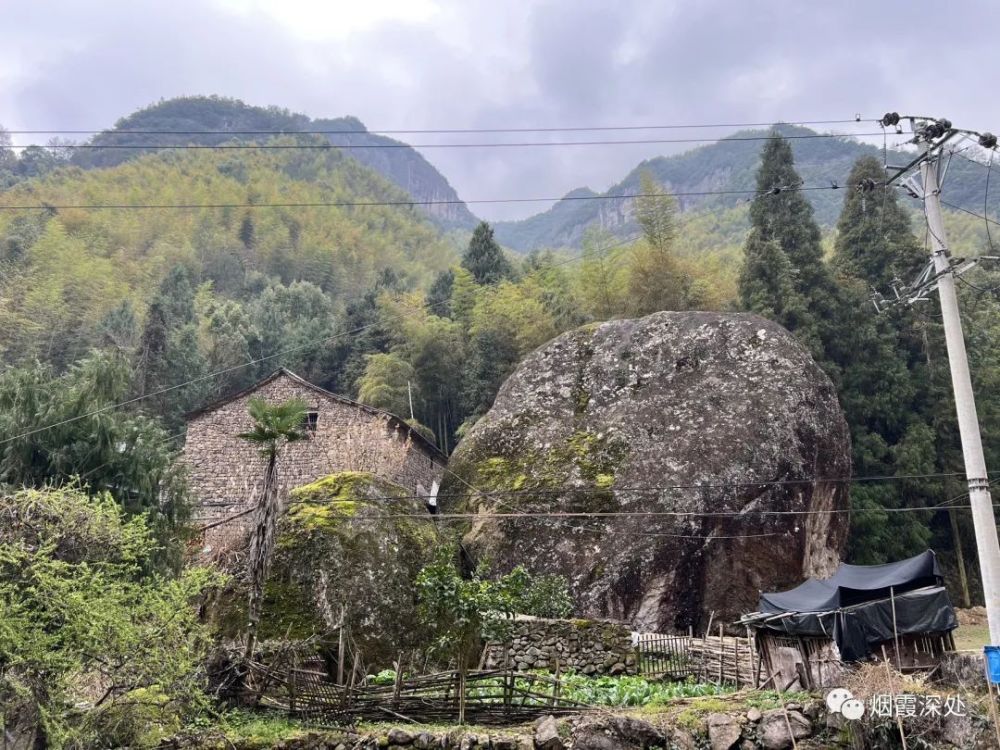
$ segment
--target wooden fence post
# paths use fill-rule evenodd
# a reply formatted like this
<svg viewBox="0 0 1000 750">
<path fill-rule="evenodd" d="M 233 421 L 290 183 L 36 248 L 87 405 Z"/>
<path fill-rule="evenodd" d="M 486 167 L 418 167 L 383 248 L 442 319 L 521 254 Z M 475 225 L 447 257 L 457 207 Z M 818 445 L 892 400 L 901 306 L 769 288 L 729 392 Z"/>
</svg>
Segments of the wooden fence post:
<svg viewBox="0 0 1000 750">
<path fill-rule="evenodd" d="M 296 712 L 296 679 L 298 664 L 298 654 L 296 653 L 293 657 L 292 665 L 289 671 L 288 689 L 289 693 L 289 715 L 294 716 Z"/>
<path fill-rule="evenodd" d="M 558 658 L 555 659 L 555 671 L 554 675 L 555 681 L 553 685 L 553 691 L 551 703 L 550 705 L 555 706 L 558 702 L 560 694 L 560 662 Z"/>
<path fill-rule="evenodd" d="M 458 698 L 459 710 L 458 721 L 459 725 L 464 725 L 465 721 L 465 709 L 466 687 L 465 683 L 466 671 L 466 655 L 464 654 L 460 657 L 459 664 L 458 691 Z"/>
<path fill-rule="evenodd" d="M 404 652 L 400 652 L 396 666 L 396 673 L 394 682 L 393 703 L 394 708 L 398 706 L 400 696 L 403 672 L 403 668 Z"/>
<path fill-rule="evenodd" d="M 346 646 L 344 630 L 345 626 L 345 606 L 342 604 L 338 632 L 338 660 L 337 685 L 344 685 L 344 670 L 345 664 Z"/>
<path fill-rule="evenodd" d="M 718 672 L 719 676 L 717 684 L 722 685 L 724 672 L 723 672 L 725 656 L 725 649 L 723 631 L 723 624 L 719 623 L 718 629 L 719 635 L 719 668 Z"/>
</svg>

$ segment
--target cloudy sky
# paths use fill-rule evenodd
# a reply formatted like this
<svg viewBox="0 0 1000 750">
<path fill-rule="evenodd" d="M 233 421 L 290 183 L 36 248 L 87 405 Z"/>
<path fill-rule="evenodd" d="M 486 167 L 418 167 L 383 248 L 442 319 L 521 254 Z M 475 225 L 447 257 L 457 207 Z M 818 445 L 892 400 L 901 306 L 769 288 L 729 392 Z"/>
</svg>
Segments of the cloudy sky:
<svg viewBox="0 0 1000 750">
<path fill-rule="evenodd" d="M 318 118 L 354 114 L 371 129 L 603 126 L 833 119 L 880 116 L 886 109 L 947 116 L 960 126 L 1000 131 L 1000 97 L 996 97 L 1000 3 L 844 0 L 828 3 L 755 0 L 554 0 L 550 1 L 445 0 L 100 0 L 0 0 L 0 123 L 9 129 L 80 129 L 105 127 L 137 108 L 175 95 L 220 94 L 263 105 L 274 104 Z M 604 191 L 640 160 L 683 148 L 672 143 L 561 148 L 423 150 L 466 199 L 561 195 L 582 184 Z M 537 135 L 530 139 L 716 137 L 726 131 Z M 492 219 L 520 217 L 540 207 L 521 204 L 475 207 L 478 213 Z M 524 135 L 461 136 L 404 136 L 411 142 L 524 139 Z"/>
</svg>

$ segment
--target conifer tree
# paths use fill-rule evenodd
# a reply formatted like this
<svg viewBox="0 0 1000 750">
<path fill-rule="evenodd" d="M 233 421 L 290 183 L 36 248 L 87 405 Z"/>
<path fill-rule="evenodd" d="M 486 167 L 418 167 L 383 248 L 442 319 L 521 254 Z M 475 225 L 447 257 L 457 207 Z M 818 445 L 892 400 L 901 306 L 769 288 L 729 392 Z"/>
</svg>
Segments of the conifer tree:
<svg viewBox="0 0 1000 750">
<path fill-rule="evenodd" d="M 760 229 L 755 227 L 751 231 L 746 242 L 744 253 L 744 266 L 739 281 L 740 300 L 745 308 L 769 318 L 780 321 L 792 330 L 807 316 L 805 300 L 795 288 L 793 268 L 787 256 L 775 240 L 765 239 Z"/>
<path fill-rule="evenodd" d="M 481 285 L 491 285 L 513 277 L 513 268 L 495 239 L 493 230 L 487 222 L 481 222 L 474 231 L 468 247 L 462 259 L 462 266 L 472 274 L 476 282 Z"/>
<path fill-rule="evenodd" d="M 455 277 L 454 269 L 449 268 L 439 273 L 432 284 L 426 295 L 426 304 L 428 309 L 432 314 L 442 317 L 451 318 L 451 300 Z"/>
<path fill-rule="evenodd" d="M 839 303 L 826 342 L 826 358 L 839 374 L 839 396 L 851 429 L 854 473 L 863 476 L 936 473 L 940 469 L 926 364 L 925 337 L 912 310 L 900 305 L 878 314 L 870 302 L 870 288 L 886 288 L 895 277 L 909 279 L 923 262 L 923 254 L 894 193 L 881 186 L 885 171 L 877 160 L 866 156 L 856 163 L 849 177 L 831 265 L 837 273 Z M 942 488 L 925 482 L 876 483 L 852 486 L 853 528 L 850 557 L 858 562 L 879 563 L 912 555 L 927 547 L 931 534 L 929 513 L 892 513 L 891 523 L 887 512 L 905 505 L 932 505 Z"/>
<path fill-rule="evenodd" d="M 181 415 L 199 402 L 204 395 L 203 384 L 159 393 L 176 385 L 196 378 L 204 371 L 205 364 L 197 346 L 194 301 L 195 293 L 187 270 L 182 266 L 177 266 L 164 278 L 147 312 L 136 353 L 134 387 L 136 394 L 156 394 L 144 400 L 143 407 L 163 417 L 169 429 L 179 428 L 181 421 Z"/>
<path fill-rule="evenodd" d="M 744 308 L 771 317 L 791 331 L 808 346 L 818 360 L 824 359 L 823 344 L 827 334 L 827 323 L 834 314 L 836 289 L 823 259 L 820 230 L 814 219 L 812 207 L 798 188 L 803 184 L 795 169 L 791 148 L 787 140 L 777 135 L 767 141 L 762 151 L 762 162 L 757 174 L 757 194 L 750 208 L 751 232 L 747 242 L 739 283 L 740 301 Z M 796 297 L 789 297 L 793 290 Z"/>
<path fill-rule="evenodd" d="M 833 266 L 836 271 L 863 280 L 873 288 L 886 289 L 896 277 L 908 281 L 926 261 L 926 256 L 912 232 L 909 218 L 898 202 L 892 189 L 883 186 L 885 172 L 881 163 L 874 157 L 862 157 L 856 162 L 848 179 L 846 196 L 838 223 Z"/>
</svg>

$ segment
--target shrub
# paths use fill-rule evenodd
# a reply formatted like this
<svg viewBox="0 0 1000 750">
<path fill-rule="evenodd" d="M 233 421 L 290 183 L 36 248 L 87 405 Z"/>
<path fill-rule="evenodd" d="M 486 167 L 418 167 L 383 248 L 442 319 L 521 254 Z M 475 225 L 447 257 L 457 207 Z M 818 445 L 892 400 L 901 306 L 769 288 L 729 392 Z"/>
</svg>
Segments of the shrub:
<svg viewBox="0 0 1000 750">
<path fill-rule="evenodd" d="M 217 582 L 217 575 L 206 569 L 190 569 L 173 579 L 146 573 L 156 546 L 143 516 L 127 520 L 108 493 L 90 497 L 75 487 L 59 489 L 27 490 L 0 495 L 0 715 L 6 728 L 50 747 L 123 746 L 151 742 L 177 729 L 184 718 L 205 706 L 203 662 L 209 642 L 205 629 L 199 624 L 195 602 L 205 589 Z"/>
</svg>

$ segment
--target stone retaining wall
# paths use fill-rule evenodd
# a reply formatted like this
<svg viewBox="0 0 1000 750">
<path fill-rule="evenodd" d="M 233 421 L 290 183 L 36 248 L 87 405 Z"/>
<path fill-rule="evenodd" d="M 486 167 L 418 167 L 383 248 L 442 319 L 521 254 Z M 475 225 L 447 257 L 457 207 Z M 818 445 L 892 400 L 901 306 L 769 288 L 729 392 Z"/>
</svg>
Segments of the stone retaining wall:
<svg viewBox="0 0 1000 750">
<path fill-rule="evenodd" d="M 519 618 L 515 624 L 513 638 L 508 655 L 511 665 L 519 669 L 547 669 L 555 672 L 557 662 L 561 671 L 571 670 L 585 675 L 620 674 L 638 674 L 637 661 L 629 626 L 608 621 Z M 503 645 L 490 644 L 487 656 L 486 668 L 503 668 L 505 655 Z"/>
</svg>

